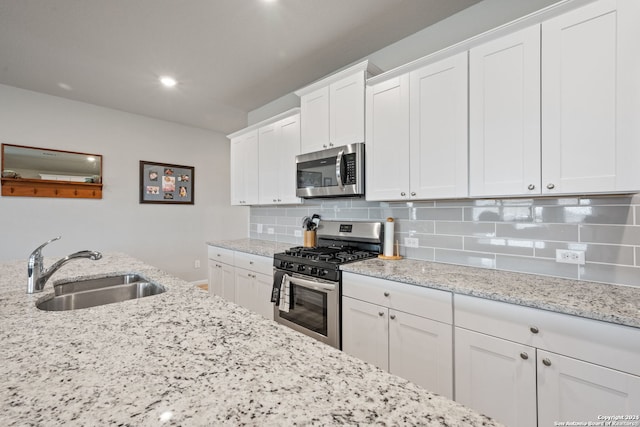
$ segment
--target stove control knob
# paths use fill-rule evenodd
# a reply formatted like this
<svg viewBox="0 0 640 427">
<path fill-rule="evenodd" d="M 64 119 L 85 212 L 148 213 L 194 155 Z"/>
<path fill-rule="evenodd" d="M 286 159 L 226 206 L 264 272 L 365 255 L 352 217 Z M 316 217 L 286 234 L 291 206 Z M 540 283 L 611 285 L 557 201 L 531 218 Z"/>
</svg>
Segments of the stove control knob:
<svg viewBox="0 0 640 427">
<path fill-rule="evenodd" d="M 316 267 L 312 267 L 310 271 L 311 274 L 314 275 L 318 274 L 318 269 Z"/>
<path fill-rule="evenodd" d="M 284 267 L 286 268 L 284 269 L 293 269 L 294 264 L 290 262 L 286 262 Z"/>
<path fill-rule="evenodd" d="M 325 276 L 327 274 L 327 270 L 321 269 L 323 270 L 319 270 L 318 272 L 318 276 Z"/>
<path fill-rule="evenodd" d="M 305 265 L 299 265 L 297 268 L 297 270 L 301 272 L 305 271 Z"/>
</svg>

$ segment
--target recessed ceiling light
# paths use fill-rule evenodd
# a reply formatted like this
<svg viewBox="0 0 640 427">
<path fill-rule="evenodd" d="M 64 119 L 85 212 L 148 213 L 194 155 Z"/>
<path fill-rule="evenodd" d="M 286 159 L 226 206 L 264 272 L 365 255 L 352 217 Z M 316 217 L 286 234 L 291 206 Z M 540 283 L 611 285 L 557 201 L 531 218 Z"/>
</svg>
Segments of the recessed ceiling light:
<svg viewBox="0 0 640 427">
<path fill-rule="evenodd" d="M 161 76 L 159 79 L 162 84 L 166 87 L 172 87 L 176 86 L 177 82 L 175 79 L 169 76 Z"/>
</svg>

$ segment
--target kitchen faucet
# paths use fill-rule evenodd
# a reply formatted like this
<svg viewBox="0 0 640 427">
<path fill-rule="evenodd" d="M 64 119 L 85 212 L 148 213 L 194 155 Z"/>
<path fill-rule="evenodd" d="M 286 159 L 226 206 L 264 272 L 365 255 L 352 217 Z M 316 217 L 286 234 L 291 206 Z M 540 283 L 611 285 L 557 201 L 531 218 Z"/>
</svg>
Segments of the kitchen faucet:
<svg viewBox="0 0 640 427">
<path fill-rule="evenodd" d="M 102 258 L 102 254 L 100 252 L 84 250 L 74 253 L 63 258 L 53 264 L 45 272 L 43 263 L 42 248 L 52 242 L 60 239 L 61 235 L 44 243 L 32 252 L 28 261 L 28 279 L 27 294 L 39 292 L 43 290 L 45 284 L 48 280 L 58 269 L 71 260 L 81 258 L 87 258 L 93 260 L 98 260 Z"/>
</svg>

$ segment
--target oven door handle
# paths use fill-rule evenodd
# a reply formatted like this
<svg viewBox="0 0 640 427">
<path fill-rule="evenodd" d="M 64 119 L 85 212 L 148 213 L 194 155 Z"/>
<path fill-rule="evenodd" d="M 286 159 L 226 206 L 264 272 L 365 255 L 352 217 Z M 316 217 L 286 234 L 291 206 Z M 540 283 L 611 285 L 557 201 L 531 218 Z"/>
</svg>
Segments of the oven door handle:
<svg viewBox="0 0 640 427">
<path fill-rule="evenodd" d="M 285 275 L 285 281 L 289 282 L 289 284 L 294 284 L 306 288 L 326 291 L 331 292 L 336 290 L 336 286 L 332 284 L 328 284 L 304 279 L 298 277 L 292 278 L 288 275 Z"/>
</svg>

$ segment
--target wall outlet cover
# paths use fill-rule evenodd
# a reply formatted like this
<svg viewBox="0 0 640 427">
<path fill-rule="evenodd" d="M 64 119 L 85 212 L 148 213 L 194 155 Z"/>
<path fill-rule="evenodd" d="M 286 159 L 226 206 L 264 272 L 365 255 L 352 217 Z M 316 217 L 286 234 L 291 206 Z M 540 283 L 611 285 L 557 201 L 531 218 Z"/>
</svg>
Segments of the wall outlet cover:
<svg viewBox="0 0 640 427">
<path fill-rule="evenodd" d="M 570 250 L 566 250 L 556 249 L 556 262 L 561 263 L 573 264 L 584 265 L 585 263 L 585 251 Z"/>
<path fill-rule="evenodd" d="M 267 234 L 273 235 L 275 232 L 274 228 L 271 228 L 271 227 L 267 229 Z"/>
<path fill-rule="evenodd" d="M 417 238 L 412 238 L 406 237 L 404 240 L 404 246 L 407 247 L 415 248 L 419 247 L 419 239 Z"/>
<path fill-rule="evenodd" d="M 257 233 L 263 233 L 263 224 L 257 224 Z"/>
</svg>

